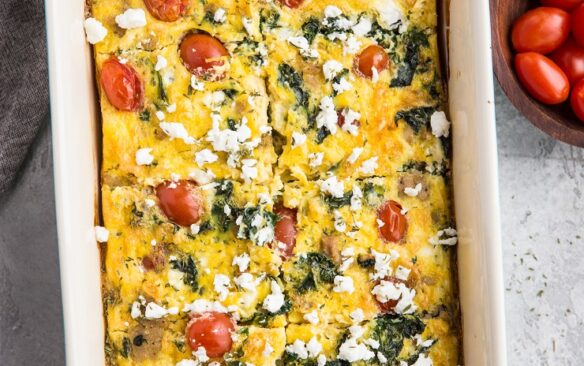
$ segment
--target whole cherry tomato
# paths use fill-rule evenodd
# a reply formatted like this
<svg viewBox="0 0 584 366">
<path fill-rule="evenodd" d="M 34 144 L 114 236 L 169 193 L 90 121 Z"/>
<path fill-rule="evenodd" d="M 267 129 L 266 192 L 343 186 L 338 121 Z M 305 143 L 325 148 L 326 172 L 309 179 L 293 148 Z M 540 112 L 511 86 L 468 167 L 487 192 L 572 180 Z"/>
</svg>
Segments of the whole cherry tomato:
<svg viewBox="0 0 584 366">
<path fill-rule="evenodd" d="M 530 94 L 537 100 L 545 104 L 558 104 L 563 102 L 568 98 L 570 89 L 569 81 L 565 73 L 550 59 L 538 53 L 533 52 L 519 53 L 515 57 L 515 71 L 520 81 Z"/>
<path fill-rule="evenodd" d="M 278 242 L 284 244 L 279 247 L 281 255 L 284 259 L 290 258 L 292 256 L 294 247 L 296 242 L 296 237 L 297 231 L 296 227 L 297 221 L 297 210 L 284 207 L 281 203 L 274 207 L 274 213 L 278 215 L 279 219 L 275 225 L 275 238 Z"/>
<path fill-rule="evenodd" d="M 582 3 L 572 12 L 571 17 L 572 18 L 571 25 L 572 33 L 576 41 L 580 46 L 584 47 L 584 3 Z"/>
<path fill-rule="evenodd" d="M 368 78 L 372 78 L 373 74 L 373 68 L 375 68 L 378 73 L 388 68 L 389 66 L 389 57 L 383 48 L 377 45 L 370 45 L 361 52 L 361 54 L 357 56 L 355 63 L 355 68 L 358 72 L 361 75 Z"/>
<path fill-rule="evenodd" d="M 574 86 L 570 100 L 571 107 L 576 115 L 580 120 L 580 121 L 584 122 L 584 79 L 582 79 Z"/>
<path fill-rule="evenodd" d="M 170 22 L 178 20 L 184 13 L 186 9 L 189 4 L 189 0 L 144 0 L 146 7 L 152 16 L 161 21 Z"/>
<path fill-rule="evenodd" d="M 116 108 L 123 111 L 137 111 L 142 107 L 143 101 L 143 84 L 137 72 L 129 65 L 120 63 L 117 58 L 113 57 L 103 63 L 100 78 L 102 87 L 109 102 Z"/>
<path fill-rule="evenodd" d="M 572 38 L 569 38 L 562 46 L 551 54 L 550 57 L 566 74 L 572 85 L 582 78 L 584 77 L 584 47 L 579 46 Z"/>
<path fill-rule="evenodd" d="M 162 210 L 169 219 L 182 226 L 189 226 L 198 222 L 203 214 L 203 199 L 199 188 L 195 182 L 184 180 L 176 182 L 166 182 L 159 184 L 156 188 L 156 193 L 159 200 L 159 204 Z"/>
<path fill-rule="evenodd" d="M 194 315 L 187 325 L 186 330 L 186 335 L 190 347 L 194 352 L 200 347 L 204 348 L 208 357 L 214 358 L 221 357 L 226 353 L 230 351 L 232 346 L 232 334 L 234 331 L 234 325 L 232 321 L 226 314 L 217 312 L 209 312 Z"/>
<path fill-rule="evenodd" d="M 584 0 L 540 0 L 543 5 L 562 9 L 568 11 L 572 10 Z"/>
<path fill-rule="evenodd" d="M 545 54 L 553 51 L 559 47 L 568 37 L 570 30 L 570 15 L 565 11 L 560 9 L 547 7 L 539 7 L 525 13 L 514 22 L 511 36 L 514 49 L 518 52 L 526 52 L 531 51 Z"/>
<path fill-rule="evenodd" d="M 383 203 L 378 210 L 377 215 L 382 224 L 379 228 L 380 235 L 386 240 L 392 242 L 399 242 L 405 236 L 407 228 L 407 220 L 405 216 L 402 212 L 402 206 L 396 201 L 391 200 Z"/>
<path fill-rule="evenodd" d="M 304 1 L 305 0 L 278 0 L 280 3 L 290 8 L 296 8 L 300 6 Z"/>
<path fill-rule="evenodd" d="M 222 78 L 224 74 L 219 68 L 224 65 L 225 59 L 229 54 L 227 50 L 219 40 L 207 34 L 197 33 L 193 33 L 186 36 L 182 41 L 180 45 L 180 55 L 184 64 L 191 73 L 200 77 L 218 79 Z"/>
</svg>

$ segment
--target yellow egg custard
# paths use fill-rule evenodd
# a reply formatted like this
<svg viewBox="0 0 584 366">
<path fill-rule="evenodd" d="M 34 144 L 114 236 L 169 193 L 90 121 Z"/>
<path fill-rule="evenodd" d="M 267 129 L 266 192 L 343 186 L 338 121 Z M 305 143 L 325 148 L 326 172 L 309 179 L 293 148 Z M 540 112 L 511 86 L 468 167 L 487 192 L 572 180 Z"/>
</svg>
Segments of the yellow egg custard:
<svg viewBox="0 0 584 366">
<path fill-rule="evenodd" d="M 338 2 L 327 0 L 91 0 L 85 28 L 88 41 L 94 45 L 103 134 L 101 189 L 102 224 L 95 229 L 103 254 L 103 297 L 108 365 L 315 366 L 378 365 L 401 366 L 457 365 L 462 364 L 456 274 L 456 234 L 450 191 L 450 126 L 445 109 L 446 96 L 440 72 L 435 0 L 386 0 Z"/>
</svg>

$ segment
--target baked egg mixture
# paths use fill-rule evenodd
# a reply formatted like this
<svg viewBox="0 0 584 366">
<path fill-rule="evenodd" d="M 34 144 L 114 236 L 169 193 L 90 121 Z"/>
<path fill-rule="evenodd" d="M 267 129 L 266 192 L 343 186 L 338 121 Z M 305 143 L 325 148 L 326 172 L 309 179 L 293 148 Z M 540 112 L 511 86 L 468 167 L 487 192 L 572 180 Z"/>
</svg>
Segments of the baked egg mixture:
<svg viewBox="0 0 584 366">
<path fill-rule="evenodd" d="M 90 0 L 85 25 L 87 39 L 94 47 L 102 117 L 103 144 L 101 182 L 102 225 L 94 229 L 102 250 L 106 357 L 108 365 L 236 366 L 461 365 L 459 309 L 455 274 L 457 234 L 454 226 L 450 188 L 450 124 L 445 114 L 446 96 L 441 76 L 436 31 L 436 0 Z"/>
</svg>

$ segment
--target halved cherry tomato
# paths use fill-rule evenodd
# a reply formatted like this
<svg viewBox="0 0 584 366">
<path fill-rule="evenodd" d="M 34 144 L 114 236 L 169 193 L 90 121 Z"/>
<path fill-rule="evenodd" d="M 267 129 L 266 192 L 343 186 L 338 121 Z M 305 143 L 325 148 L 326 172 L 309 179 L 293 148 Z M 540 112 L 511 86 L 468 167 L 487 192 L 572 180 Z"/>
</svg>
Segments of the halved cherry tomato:
<svg viewBox="0 0 584 366">
<path fill-rule="evenodd" d="M 571 16 L 572 20 L 571 25 L 572 33 L 576 41 L 580 46 L 584 47 L 584 3 L 582 3 L 572 12 Z"/>
<path fill-rule="evenodd" d="M 383 48 L 377 45 L 370 45 L 361 52 L 358 56 L 355 63 L 355 67 L 359 74 L 370 79 L 373 75 L 372 67 L 376 69 L 378 73 L 388 68 L 389 66 L 389 57 Z"/>
<path fill-rule="evenodd" d="M 569 38 L 560 48 L 552 53 L 550 57 L 565 73 L 572 85 L 582 78 L 584 77 L 584 47 L 579 46 L 572 38 Z"/>
<path fill-rule="evenodd" d="M 545 104 L 558 104 L 563 102 L 569 97 L 570 87 L 569 81 L 565 73 L 550 59 L 538 53 L 533 52 L 519 53 L 515 57 L 515 71 L 520 81 L 530 94 L 537 100 Z"/>
<path fill-rule="evenodd" d="M 574 9 L 578 4 L 582 3 L 583 0 L 541 0 L 542 5 L 558 8 L 569 11 Z"/>
<path fill-rule="evenodd" d="M 566 12 L 560 9 L 547 7 L 539 7 L 525 13 L 514 22 L 511 36 L 514 49 L 518 52 L 526 52 L 530 51 L 537 52 L 544 54 L 554 51 L 565 41 L 569 34 L 570 30 L 570 15 Z"/>
<path fill-rule="evenodd" d="M 278 215 L 279 219 L 275 225 L 275 239 L 279 242 L 283 244 L 283 247 L 279 247 L 282 258 L 285 259 L 292 257 L 294 247 L 296 242 L 296 237 L 297 231 L 296 227 L 297 221 L 297 210 L 285 207 L 281 204 L 277 204 L 274 208 L 274 213 Z"/>
<path fill-rule="evenodd" d="M 203 214 L 203 199 L 197 184 L 191 181 L 181 180 L 177 182 L 165 182 L 160 184 L 156 187 L 156 191 L 160 207 L 167 217 L 174 222 L 182 226 L 188 226 L 198 222 Z"/>
<path fill-rule="evenodd" d="M 576 115 L 580 120 L 580 121 L 584 122 L 584 79 L 582 79 L 574 86 L 570 100 L 571 107 Z"/>
<path fill-rule="evenodd" d="M 152 16 L 159 20 L 167 22 L 172 22 L 178 20 L 185 12 L 186 8 L 189 4 L 189 0 L 144 0 L 146 7 Z"/>
<path fill-rule="evenodd" d="M 100 78 L 102 87 L 109 102 L 116 108 L 123 111 L 137 111 L 142 107 L 143 101 L 143 85 L 139 75 L 130 65 L 120 63 L 117 58 L 113 57 L 105 61 L 102 66 Z"/>
<path fill-rule="evenodd" d="M 180 45 L 180 55 L 184 64 L 191 73 L 203 78 L 221 79 L 224 75 L 221 71 L 216 69 L 224 65 L 226 57 L 229 55 L 227 50 L 219 40 L 207 34 L 199 33 L 193 33 L 186 36 L 182 41 Z"/>
<path fill-rule="evenodd" d="M 304 1 L 305 0 L 278 0 L 280 3 L 290 8 L 296 8 L 300 6 Z"/>
<path fill-rule="evenodd" d="M 378 210 L 377 214 L 378 218 L 384 224 L 378 229 L 383 239 L 392 242 L 398 242 L 404 238 L 407 228 L 407 219 L 402 213 L 402 206 L 396 201 L 391 200 L 383 203 Z"/>
<path fill-rule="evenodd" d="M 188 340 L 190 348 L 195 352 L 199 347 L 203 347 L 206 351 L 207 356 L 212 358 L 221 357 L 226 353 L 230 351 L 232 346 L 232 334 L 234 331 L 234 325 L 232 321 L 226 314 L 217 312 L 209 312 L 194 315 L 187 325 L 186 330 L 186 336 Z"/>
</svg>

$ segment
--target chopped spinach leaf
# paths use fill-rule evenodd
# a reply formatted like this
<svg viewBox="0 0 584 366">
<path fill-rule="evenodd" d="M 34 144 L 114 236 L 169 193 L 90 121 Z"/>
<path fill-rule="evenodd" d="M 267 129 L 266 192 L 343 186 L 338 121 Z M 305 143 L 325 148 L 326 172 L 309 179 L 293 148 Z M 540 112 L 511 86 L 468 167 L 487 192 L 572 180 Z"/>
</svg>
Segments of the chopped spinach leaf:
<svg viewBox="0 0 584 366">
<path fill-rule="evenodd" d="M 257 310 L 252 316 L 246 319 L 240 320 L 239 325 L 256 325 L 264 327 L 268 326 L 271 320 L 275 318 L 276 316 L 286 314 L 291 310 L 292 306 L 292 302 L 286 297 L 284 304 L 277 312 L 273 313 L 268 311 L 262 307 Z"/>
<path fill-rule="evenodd" d="M 325 203 L 332 209 L 337 209 L 347 205 L 350 205 L 353 194 L 352 191 L 350 191 L 345 193 L 342 197 L 334 197 L 330 195 L 322 195 L 322 198 Z"/>
<path fill-rule="evenodd" d="M 181 272 L 184 273 L 183 279 L 183 283 L 191 287 L 193 291 L 197 291 L 199 289 L 198 280 L 198 272 L 196 264 L 194 260 L 191 256 L 186 256 L 180 259 L 171 260 L 170 263 L 172 268 Z"/>
<path fill-rule="evenodd" d="M 370 31 L 367 36 L 375 40 L 377 44 L 389 52 L 392 51 L 397 43 L 399 35 L 398 27 L 394 28 L 390 30 L 383 27 L 377 22 L 373 22 Z"/>
<path fill-rule="evenodd" d="M 310 17 L 302 26 L 302 30 L 304 37 L 308 40 L 309 44 L 312 44 L 318 33 L 320 28 L 320 21 L 315 17 Z"/>
<path fill-rule="evenodd" d="M 295 95 L 299 105 L 306 107 L 308 106 L 308 101 L 309 95 L 304 89 L 304 82 L 302 77 L 293 67 L 288 64 L 280 64 L 278 68 L 279 75 L 278 76 L 278 82 L 282 85 L 290 88 Z"/>
<path fill-rule="evenodd" d="M 140 120 L 145 122 L 149 122 L 151 117 L 151 114 L 150 110 L 146 109 L 145 109 L 139 113 L 139 118 Z"/>
<path fill-rule="evenodd" d="M 391 80 L 390 87 L 403 87 L 411 85 L 414 76 L 420 63 L 420 51 L 421 47 L 428 47 L 429 43 L 428 38 L 424 31 L 417 28 L 409 29 L 403 36 L 404 48 L 404 53 L 399 66 L 396 77 Z"/>
<path fill-rule="evenodd" d="M 419 318 L 414 315 L 402 315 L 386 314 L 376 318 L 374 327 L 371 336 L 380 343 L 378 351 L 382 353 L 387 358 L 389 365 L 396 361 L 403 347 L 404 339 L 409 338 L 413 338 L 415 335 L 420 334 L 425 330 L 425 324 Z"/>
<path fill-rule="evenodd" d="M 120 353 L 124 358 L 128 358 L 132 348 L 130 340 L 128 337 L 124 337 L 122 341 L 122 348 L 120 349 Z"/>
<path fill-rule="evenodd" d="M 275 11 L 262 10 L 260 13 L 260 31 L 263 33 L 267 30 L 273 29 L 279 27 L 278 22 L 280 18 L 280 13 Z"/>
<path fill-rule="evenodd" d="M 219 200 L 212 205 L 211 213 L 215 221 L 216 226 L 220 229 L 221 232 L 227 232 L 231 226 L 235 221 L 233 213 L 234 209 L 224 200 Z M 229 215 L 225 213 L 225 206 L 229 206 L 231 211 Z"/>
<path fill-rule="evenodd" d="M 263 245 L 272 242 L 274 238 L 274 227 L 278 219 L 277 215 L 258 206 L 259 207 L 246 207 L 238 210 L 237 214 L 241 216 L 241 224 L 239 225 L 238 238 L 251 240 L 258 245 Z"/>
<path fill-rule="evenodd" d="M 324 126 L 323 126 L 319 128 L 316 134 L 316 139 L 315 139 L 317 144 L 321 144 L 324 140 L 327 137 L 331 134 L 329 130 Z"/>
<path fill-rule="evenodd" d="M 159 109 L 163 109 L 160 107 L 168 104 L 168 102 L 167 95 L 165 90 L 163 81 L 161 73 L 158 71 L 156 71 L 158 94 L 159 104 L 158 102 L 157 106 Z"/>
<path fill-rule="evenodd" d="M 310 252 L 302 256 L 296 261 L 295 266 L 298 268 L 301 275 L 296 281 L 296 290 L 301 294 L 317 289 L 318 284 L 323 283 L 330 284 L 334 283 L 334 279 L 339 273 L 335 263 L 323 253 Z"/>
<path fill-rule="evenodd" d="M 436 111 L 436 107 L 430 106 L 428 107 L 418 107 L 407 110 L 403 110 L 398 112 L 395 116 L 395 122 L 399 122 L 400 120 L 404 120 L 417 134 L 422 127 L 426 126 L 430 123 L 431 115 Z"/>
</svg>

